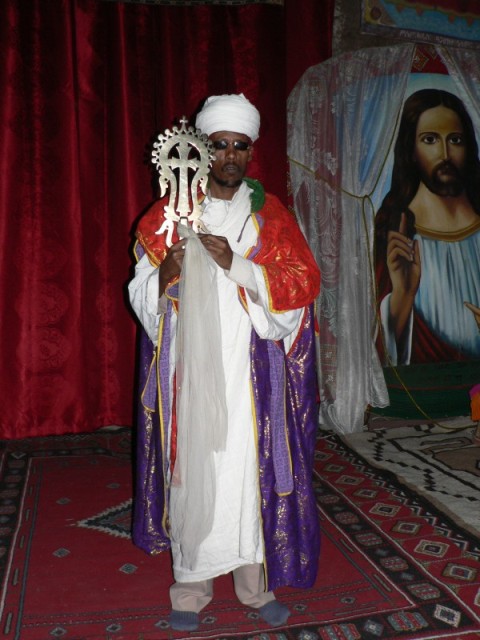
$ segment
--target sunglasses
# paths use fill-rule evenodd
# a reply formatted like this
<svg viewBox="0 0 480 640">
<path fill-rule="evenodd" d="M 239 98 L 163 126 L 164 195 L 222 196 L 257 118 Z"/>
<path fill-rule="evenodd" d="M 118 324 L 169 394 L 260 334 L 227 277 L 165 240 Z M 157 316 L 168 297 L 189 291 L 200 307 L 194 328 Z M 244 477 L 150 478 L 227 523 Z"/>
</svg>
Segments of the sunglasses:
<svg viewBox="0 0 480 640">
<path fill-rule="evenodd" d="M 219 151 L 227 149 L 231 144 L 236 151 L 245 151 L 249 149 L 250 145 L 248 142 L 237 140 L 230 142 L 224 139 L 212 141 L 212 146 L 213 144 L 214 149 Z"/>
</svg>

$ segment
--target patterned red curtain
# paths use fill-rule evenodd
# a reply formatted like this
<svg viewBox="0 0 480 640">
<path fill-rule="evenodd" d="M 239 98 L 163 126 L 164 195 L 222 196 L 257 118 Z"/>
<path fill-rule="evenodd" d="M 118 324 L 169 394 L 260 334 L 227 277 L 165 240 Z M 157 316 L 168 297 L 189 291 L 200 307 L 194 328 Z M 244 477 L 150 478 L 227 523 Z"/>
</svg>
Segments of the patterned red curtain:
<svg viewBox="0 0 480 640">
<path fill-rule="evenodd" d="M 134 403 L 136 327 L 126 299 L 126 284 L 131 274 L 132 230 L 140 214 L 156 195 L 156 183 L 149 161 L 151 139 L 185 114 L 189 119 L 208 94 L 242 92 L 258 106 L 264 119 L 251 173 L 263 181 L 267 189 L 286 199 L 286 99 L 290 89 L 306 68 L 330 56 L 332 0 L 268 5 L 174 7 L 95 0 L 1 0 L 0 7 L 0 220 L 2 278 L 1 283 L 0 437 L 7 438 L 89 431 L 108 424 L 132 425 Z"/>
</svg>

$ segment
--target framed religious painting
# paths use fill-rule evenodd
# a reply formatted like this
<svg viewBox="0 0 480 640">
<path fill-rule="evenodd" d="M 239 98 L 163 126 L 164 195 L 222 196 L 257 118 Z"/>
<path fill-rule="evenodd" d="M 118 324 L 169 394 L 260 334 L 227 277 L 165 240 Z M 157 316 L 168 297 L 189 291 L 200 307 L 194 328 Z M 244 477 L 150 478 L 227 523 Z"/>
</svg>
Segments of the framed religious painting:
<svg viewBox="0 0 480 640">
<path fill-rule="evenodd" d="M 393 142 L 379 185 L 372 197 L 375 214 L 374 252 L 378 310 L 377 346 L 389 388 L 390 404 L 383 412 L 413 418 L 429 416 L 435 418 L 469 413 L 469 389 L 480 381 L 480 169 L 479 146 L 480 134 L 479 103 L 480 87 L 457 73 L 448 52 L 438 53 L 434 47 L 418 48 L 407 82 L 395 128 Z"/>
</svg>

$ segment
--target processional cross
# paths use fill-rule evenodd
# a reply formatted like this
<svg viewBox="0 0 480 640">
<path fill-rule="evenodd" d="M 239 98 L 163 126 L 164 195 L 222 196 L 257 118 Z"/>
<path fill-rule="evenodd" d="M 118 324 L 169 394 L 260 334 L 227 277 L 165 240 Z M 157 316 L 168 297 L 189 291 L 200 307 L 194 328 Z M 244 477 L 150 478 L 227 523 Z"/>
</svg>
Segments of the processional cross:
<svg viewBox="0 0 480 640">
<path fill-rule="evenodd" d="M 164 133 L 159 135 L 152 153 L 152 161 L 155 165 L 159 175 L 160 197 L 164 196 L 170 186 L 169 200 L 164 209 L 164 221 L 155 234 L 167 233 L 166 244 L 170 247 L 173 243 L 174 222 L 191 223 L 193 229 L 196 233 L 201 230 L 206 231 L 201 222 L 202 211 L 198 198 L 199 190 L 206 195 L 209 167 L 215 158 L 211 141 L 200 130 L 193 127 L 187 127 L 188 121 L 185 116 L 180 120 L 181 128 L 174 126 L 172 131 L 167 129 Z"/>
</svg>

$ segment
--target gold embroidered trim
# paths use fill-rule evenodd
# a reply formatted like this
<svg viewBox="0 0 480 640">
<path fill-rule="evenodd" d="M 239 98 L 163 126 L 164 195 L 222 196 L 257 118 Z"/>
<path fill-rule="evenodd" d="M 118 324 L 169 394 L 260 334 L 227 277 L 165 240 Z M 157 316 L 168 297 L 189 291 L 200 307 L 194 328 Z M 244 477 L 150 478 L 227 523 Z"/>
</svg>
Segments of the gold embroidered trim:
<svg viewBox="0 0 480 640">
<path fill-rule="evenodd" d="M 446 242 L 456 242 L 465 239 L 480 230 L 480 218 L 479 220 L 464 228 L 458 231 L 448 232 L 435 231 L 419 225 L 416 225 L 416 230 L 418 234 L 424 237 L 436 240 L 440 240 Z"/>
</svg>

